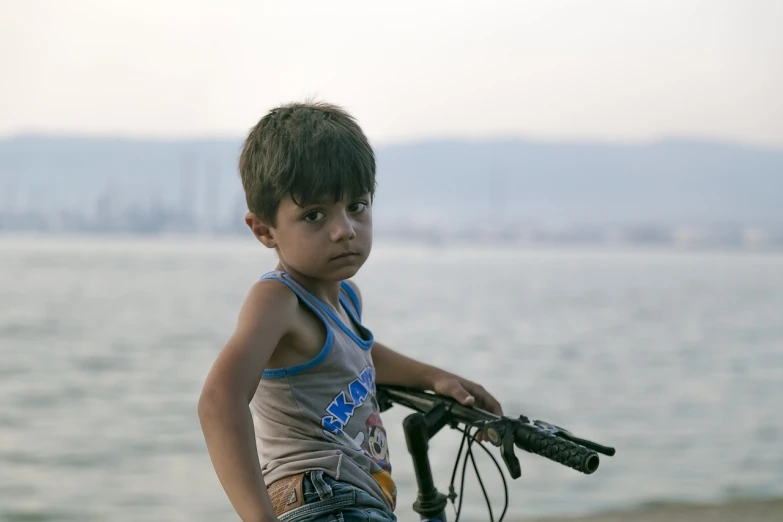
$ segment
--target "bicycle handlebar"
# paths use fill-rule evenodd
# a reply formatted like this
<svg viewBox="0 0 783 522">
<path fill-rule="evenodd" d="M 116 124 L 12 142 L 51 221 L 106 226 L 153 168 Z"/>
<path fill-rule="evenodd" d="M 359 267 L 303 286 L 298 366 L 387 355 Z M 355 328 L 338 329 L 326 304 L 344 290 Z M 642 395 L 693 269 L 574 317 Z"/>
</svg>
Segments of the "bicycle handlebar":
<svg viewBox="0 0 783 522">
<path fill-rule="evenodd" d="M 590 474 L 596 471 L 600 462 L 598 452 L 613 457 L 615 449 L 576 437 L 564 429 L 542 421 L 530 421 L 525 415 L 518 418 L 501 417 L 475 407 L 462 405 L 452 398 L 421 390 L 395 386 L 378 385 L 379 404 L 382 412 L 388 409 L 394 404 L 399 404 L 424 414 L 436 412 L 427 430 L 428 439 L 448 423 L 454 427 L 455 423 L 480 428 L 486 432 L 489 442 L 501 448 L 501 454 L 513 478 L 518 478 L 521 474 L 519 463 L 513 451 L 514 445 L 528 452 L 539 455 L 586 474 Z"/>
<path fill-rule="evenodd" d="M 529 452 L 542 456 L 583 473 L 590 474 L 597 470 L 600 460 L 596 452 L 568 440 L 559 438 L 555 435 L 522 426 L 515 431 L 514 441 L 517 446 Z"/>
</svg>

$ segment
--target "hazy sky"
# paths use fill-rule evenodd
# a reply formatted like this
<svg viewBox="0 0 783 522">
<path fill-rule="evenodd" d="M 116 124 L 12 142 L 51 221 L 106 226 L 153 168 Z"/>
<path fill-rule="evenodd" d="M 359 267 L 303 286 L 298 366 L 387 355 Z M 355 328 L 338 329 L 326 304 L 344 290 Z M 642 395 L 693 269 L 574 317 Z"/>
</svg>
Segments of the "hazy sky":
<svg viewBox="0 0 783 522">
<path fill-rule="evenodd" d="M 419 0 L 370 1 L 108 0 L 0 0 L 0 136 L 32 132 L 140 135 L 168 137 L 216 135 L 241 136 L 272 105 L 311 96 L 341 104 L 354 113 L 375 143 L 430 137 L 472 136 L 633 141 L 692 135 L 783 148 L 783 0 L 655 0 L 491 1 Z"/>
</svg>

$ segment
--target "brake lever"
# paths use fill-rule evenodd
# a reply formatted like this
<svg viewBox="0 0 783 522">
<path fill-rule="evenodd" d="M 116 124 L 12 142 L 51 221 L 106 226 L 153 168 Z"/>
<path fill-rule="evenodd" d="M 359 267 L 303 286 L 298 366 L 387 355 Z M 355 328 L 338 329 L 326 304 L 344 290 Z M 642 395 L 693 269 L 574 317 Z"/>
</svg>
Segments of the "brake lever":
<svg viewBox="0 0 783 522">
<path fill-rule="evenodd" d="M 514 480 L 521 476 L 521 469 L 519 461 L 514 452 L 514 444 L 515 444 L 513 431 L 509 430 L 503 438 L 501 449 L 501 455 L 508 468 L 510 475 Z"/>
<path fill-rule="evenodd" d="M 521 469 L 519 461 L 515 454 L 514 449 L 515 445 L 514 430 L 510 419 L 503 418 L 498 420 L 488 422 L 484 424 L 483 430 L 486 432 L 488 440 L 494 445 L 500 447 L 501 456 L 508 469 L 510 476 L 514 479 L 521 477 Z"/>
</svg>

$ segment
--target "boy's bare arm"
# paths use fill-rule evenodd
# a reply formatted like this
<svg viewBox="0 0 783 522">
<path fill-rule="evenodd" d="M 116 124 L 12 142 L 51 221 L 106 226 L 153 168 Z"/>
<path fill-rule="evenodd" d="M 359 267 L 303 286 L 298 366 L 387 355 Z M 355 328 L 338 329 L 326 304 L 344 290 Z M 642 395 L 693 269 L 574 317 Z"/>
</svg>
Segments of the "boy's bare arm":
<svg viewBox="0 0 783 522">
<path fill-rule="evenodd" d="M 258 522 L 277 521 L 263 479 L 258 459 L 252 420 L 249 405 L 264 370 L 279 341 L 291 328 L 298 304 L 295 295 L 282 285 L 273 281 L 261 281 L 251 289 L 239 315 L 236 330 L 217 358 L 206 379 L 198 404 L 198 412 L 207 447 L 217 475 L 236 512 L 244 522 Z"/>
<path fill-rule="evenodd" d="M 440 394 L 452 397 L 464 404 L 476 406 L 502 416 L 502 408 L 498 401 L 480 385 L 436 367 L 423 363 L 405 356 L 376 341 L 372 347 L 372 355 L 377 384 L 382 384 L 404 386 L 434 391 Z M 347 281 L 356 293 L 361 303 L 361 294 L 356 284 L 352 281 Z"/>
<path fill-rule="evenodd" d="M 372 354 L 377 384 L 382 384 L 405 386 L 429 390 L 454 398 L 463 404 L 475 406 L 498 415 L 503 415 L 501 406 L 495 398 L 480 385 L 444 370 L 428 365 L 407 357 L 391 349 L 380 343 L 375 342 L 372 347 Z"/>
<path fill-rule="evenodd" d="M 407 357 L 376 341 L 372 347 L 372 356 L 375 369 L 375 376 L 377 384 L 386 384 L 410 387 L 429 390 L 433 390 L 433 384 L 438 378 L 439 374 L 446 373 L 439 369 Z"/>
</svg>

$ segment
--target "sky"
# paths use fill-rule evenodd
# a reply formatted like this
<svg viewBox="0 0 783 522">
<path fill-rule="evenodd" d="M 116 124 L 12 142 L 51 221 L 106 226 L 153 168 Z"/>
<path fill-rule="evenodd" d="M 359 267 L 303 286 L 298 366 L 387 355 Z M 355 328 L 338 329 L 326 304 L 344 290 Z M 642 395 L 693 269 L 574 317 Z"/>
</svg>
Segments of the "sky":
<svg viewBox="0 0 783 522">
<path fill-rule="evenodd" d="M 436 138 L 507 138 L 635 142 L 688 137 L 783 149 L 783 1 L 653 0 L 481 0 L 310 1 L 176 0 L 0 0 L 0 138 L 29 133 L 105 135 L 164 138 L 242 136 L 270 107 L 310 97 L 342 105 L 356 116 L 372 141 L 378 144 Z"/>
</svg>

